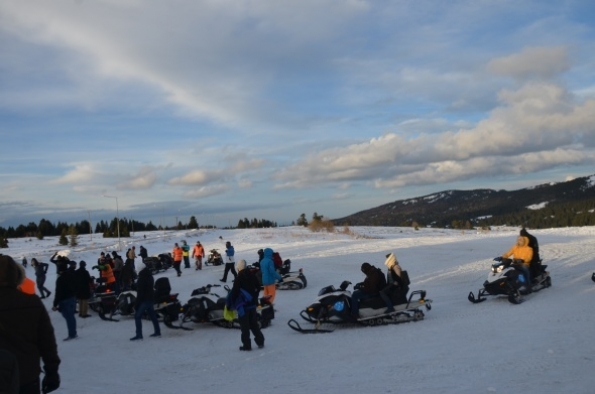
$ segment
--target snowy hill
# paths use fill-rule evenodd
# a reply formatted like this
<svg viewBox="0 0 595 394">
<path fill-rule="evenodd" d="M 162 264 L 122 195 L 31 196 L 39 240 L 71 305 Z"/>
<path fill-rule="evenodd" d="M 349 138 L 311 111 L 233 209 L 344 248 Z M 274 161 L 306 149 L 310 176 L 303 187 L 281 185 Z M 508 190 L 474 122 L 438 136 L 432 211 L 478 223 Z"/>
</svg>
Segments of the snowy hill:
<svg viewBox="0 0 595 394">
<path fill-rule="evenodd" d="M 162 326 L 162 338 L 147 338 L 152 329 L 148 321 L 143 324 L 145 339 L 139 342 L 128 341 L 135 334 L 132 317 L 122 317 L 119 322 L 105 322 L 96 317 L 77 320 L 79 339 L 65 343 L 66 325 L 59 312 L 49 312 L 58 338 L 63 393 L 259 393 L 594 393 L 595 344 L 592 335 L 595 324 L 595 286 L 590 277 L 595 268 L 595 227 L 552 229 L 530 231 L 539 238 L 542 256 L 551 274 L 553 286 L 531 296 L 521 305 L 512 305 L 504 298 L 495 298 L 476 305 L 467 301 L 467 294 L 480 288 L 488 272 L 492 258 L 505 252 L 515 241 L 518 228 L 500 228 L 484 233 L 437 229 L 351 227 L 355 235 L 314 233 L 300 227 L 269 229 L 136 233 L 132 239 L 123 239 L 124 253 L 129 245 L 145 245 L 151 255 L 171 250 L 174 243 L 186 239 L 191 245 L 199 239 L 207 250 L 216 247 L 222 249 L 225 240 L 235 245 L 237 259 L 256 261 L 258 248 L 271 247 L 290 259 L 294 268 L 303 268 L 309 285 L 303 290 L 278 292 L 273 323 L 264 330 L 266 348 L 240 353 L 240 331 L 207 325 L 189 325 L 194 331 L 172 330 Z M 364 260 L 384 269 L 384 255 L 393 251 L 412 280 L 411 290 L 425 289 L 434 302 L 424 321 L 396 325 L 339 329 L 330 334 L 304 335 L 291 330 L 286 323 L 314 300 L 320 288 L 346 280 L 356 283 L 364 279 L 359 268 Z M 193 289 L 220 280 L 223 267 L 207 267 L 200 271 L 186 269 L 178 279 L 172 269 L 156 276 L 169 276 L 173 289 L 185 303 Z M 24 256 L 47 262 L 53 251 L 62 249 L 55 238 L 40 239 L 11 239 L 10 248 L 1 250 L 19 261 Z M 114 250 L 118 240 L 79 236 L 80 245 L 72 250 L 71 258 L 94 264 L 100 252 Z M 46 285 L 53 291 L 56 270 L 50 269 Z M 33 270 L 29 267 L 26 273 L 32 278 Z M 50 310 L 49 299 L 43 301 Z"/>
</svg>

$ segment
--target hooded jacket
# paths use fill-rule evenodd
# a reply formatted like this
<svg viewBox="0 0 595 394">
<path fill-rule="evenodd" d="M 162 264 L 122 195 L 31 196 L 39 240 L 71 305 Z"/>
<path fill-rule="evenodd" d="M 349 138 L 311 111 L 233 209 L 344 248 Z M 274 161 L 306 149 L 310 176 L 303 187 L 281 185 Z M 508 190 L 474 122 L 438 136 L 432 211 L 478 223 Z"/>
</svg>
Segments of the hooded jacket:
<svg viewBox="0 0 595 394">
<path fill-rule="evenodd" d="M 273 254 L 273 250 L 269 248 L 265 248 L 263 252 L 263 258 L 260 262 L 260 267 L 262 274 L 262 282 L 263 286 L 275 284 L 275 280 L 282 280 L 282 277 L 276 271 L 274 263 L 272 259 Z"/>
<path fill-rule="evenodd" d="M 363 283 L 361 290 L 366 293 L 374 295 L 378 293 L 386 286 L 386 282 L 383 273 L 377 268 L 373 266 L 368 263 L 363 263 L 361 269 L 366 276 Z"/>
<path fill-rule="evenodd" d="M 529 241 L 527 237 L 519 236 L 517 239 L 517 243 L 508 251 L 501 256 L 504 258 L 508 258 L 512 256 L 515 259 L 519 259 L 523 260 L 523 265 L 529 266 L 532 260 L 533 256 L 533 249 L 529 247 Z"/>
<path fill-rule="evenodd" d="M 57 351 L 57 347 L 53 327 L 45 307 L 37 295 L 27 295 L 16 289 L 23 279 L 22 273 L 18 273 L 18 266 L 10 256 L 0 256 L 0 348 L 6 349 L 17 357 L 19 366 L 21 387 L 39 380 L 40 368 L 40 359 L 42 359 L 46 373 L 57 373 L 60 362 Z"/>
</svg>

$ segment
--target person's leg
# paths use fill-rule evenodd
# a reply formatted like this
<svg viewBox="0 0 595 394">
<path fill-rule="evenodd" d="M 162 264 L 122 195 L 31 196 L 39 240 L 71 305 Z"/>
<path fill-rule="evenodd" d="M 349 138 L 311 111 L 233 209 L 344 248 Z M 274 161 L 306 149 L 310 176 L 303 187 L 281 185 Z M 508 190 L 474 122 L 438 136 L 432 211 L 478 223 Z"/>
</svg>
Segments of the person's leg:
<svg viewBox="0 0 595 394">
<path fill-rule="evenodd" d="M 248 314 L 249 318 L 250 330 L 254 336 L 254 340 L 258 347 L 260 348 L 264 347 L 265 338 L 264 337 L 258 323 L 258 317 L 256 309 L 250 309 Z"/>
<path fill-rule="evenodd" d="M 379 295 L 387 307 L 386 311 L 385 312 L 387 313 L 394 312 L 394 307 L 393 303 L 391 299 L 392 291 L 394 290 L 392 285 L 388 285 L 380 291 Z"/>
<path fill-rule="evenodd" d="M 68 338 L 73 338 L 77 337 L 76 324 L 75 314 L 76 308 L 76 298 L 72 297 L 72 298 L 62 301 L 59 306 L 61 314 L 65 318 L 67 326 L 68 332 Z"/>
<path fill-rule="evenodd" d="M 148 315 L 151 320 L 153 324 L 154 330 L 153 336 L 160 336 L 161 334 L 160 328 L 157 316 L 155 312 L 154 307 L 152 303 L 148 303 L 148 305 L 147 309 Z"/>
<path fill-rule="evenodd" d="M 228 274 L 233 265 L 234 264 L 225 263 L 224 274 L 222 279 L 221 280 L 222 282 L 226 282 Z"/>
<path fill-rule="evenodd" d="M 138 307 L 135 313 L 135 320 L 136 336 L 133 338 L 142 339 L 143 335 L 142 334 L 142 317 L 145 311 L 149 306 L 149 305 L 153 306 L 152 305 L 151 303 L 143 302 Z"/>
<path fill-rule="evenodd" d="M 272 304 L 274 300 L 275 296 L 276 287 L 273 283 L 272 285 L 269 285 L 263 286 L 263 296 L 266 297 L 268 296 L 269 298 L 269 302 Z"/>
<path fill-rule="evenodd" d="M 244 315 L 240 317 L 238 315 L 238 320 L 240 325 L 241 333 L 241 337 L 242 347 L 240 347 L 240 350 L 251 350 L 250 328 L 249 315 L 248 311 L 245 311 Z"/>
<path fill-rule="evenodd" d="M 235 269 L 235 263 L 231 263 L 231 272 L 233 275 L 235 279 L 237 277 L 237 273 Z"/>
</svg>

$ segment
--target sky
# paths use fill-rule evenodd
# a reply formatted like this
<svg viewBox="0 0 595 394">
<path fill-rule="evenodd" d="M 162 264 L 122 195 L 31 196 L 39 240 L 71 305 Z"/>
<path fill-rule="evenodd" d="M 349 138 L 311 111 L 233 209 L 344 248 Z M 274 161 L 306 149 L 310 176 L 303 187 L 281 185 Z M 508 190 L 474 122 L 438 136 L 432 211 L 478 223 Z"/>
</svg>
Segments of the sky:
<svg viewBox="0 0 595 394">
<path fill-rule="evenodd" d="M 553 286 L 524 297 L 521 304 L 513 305 L 504 297 L 492 297 L 476 305 L 467 300 L 469 292 L 477 293 L 490 273 L 492 259 L 508 250 L 515 242 L 519 227 L 493 227 L 489 233 L 430 228 L 350 227 L 351 233 L 315 233 L 297 226 L 268 229 L 146 232 L 123 240 L 123 252 L 132 245 L 144 245 L 150 255 L 171 251 L 174 242 L 200 240 L 206 249 L 223 248 L 226 239 L 235 247 L 235 258 L 255 262 L 258 248 L 270 247 L 292 262 L 292 271 L 302 268 L 308 283 L 302 290 L 278 290 L 274 302 L 275 315 L 271 325 L 263 330 L 265 348 L 241 353 L 240 331 L 203 323 L 186 322 L 183 326 L 193 331 L 169 329 L 160 323 L 162 338 L 149 338 L 154 329 L 147 319 L 142 322 L 144 341 L 128 341 L 136 334 L 133 316 L 115 315 L 119 322 L 102 321 L 93 310 L 89 319 L 76 318 L 78 340 L 62 342 L 68 335 L 64 317 L 51 310 L 55 289 L 56 271 L 48 258 L 60 248 L 55 237 L 9 240 L 9 248 L 2 251 L 20 262 L 23 256 L 50 264 L 45 285 L 53 294 L 42 301 L 49 312 L 59 348 L 61 387 L 56 394 L 155 393 L 276 393 L 299 394 L 313 393 L 502 394 L 518 393 L 537 394 L 592 394 L 595 384 L 593 327 L 595 323 L 595 283 L 590 279 L 595 267 L 595 226 L 530 231 L 539 241 L 540 255 L 549 272 Z M 286 325 L 291 318 L 305 328 L 312 328 L 299 313 L 316 301 L 319 290 L 333 284 L 337 289 L 344 279 L 352 283 L 348 289 L 365 278 L 359 267 L 365 260 L 386 272 L 385 255 L 393 252 L 411 280 L 410 291 L 425 290 L 431 306 L 421 321 L 372 327 L 338 328 L 327 334 L 300 334 Z M 194 289 L 219 282 L 224 266 L 203 266 L 203 270 L 183 269 L 179 278 L 173 269 L 156 274 L 154 279 L 167 277 L 182 306 L 188 302 Z M 72 248 L 69 258 L 76 261 L 86 260 L 88 272 L 97 277 L 99 271 L 91 269 L 101 252 L 114 250 L 114 239 L 84 235 L 78 237 L 79 246 Z M 211 290 L 222 298 L 227 294 L 222 286 Z M 30 265 L 25 271 L 30 278 L 35 278 Z M 136 259 L 137 270 L 143 268 L 140 258 Z"/>
<path fill-rule="evenodd" d="M 37 222 L 42 218 L 70 222 L 107 220 L 117 216 L 170 226 L 195 216 L 201 225 L 234 226 L 242 218 L 270 219 L 281 225 L 293 222 L 302 214 L 338 218 L 385 203 L 451 189 L 493 188 L 510 190 L 593 174 L 595 131 L 595 3 L 588 1 L 407 1 L 307 0 L 276 2 L 267 1 L 7 0 L 0 5 L 0 227 Z"/>
</svg>

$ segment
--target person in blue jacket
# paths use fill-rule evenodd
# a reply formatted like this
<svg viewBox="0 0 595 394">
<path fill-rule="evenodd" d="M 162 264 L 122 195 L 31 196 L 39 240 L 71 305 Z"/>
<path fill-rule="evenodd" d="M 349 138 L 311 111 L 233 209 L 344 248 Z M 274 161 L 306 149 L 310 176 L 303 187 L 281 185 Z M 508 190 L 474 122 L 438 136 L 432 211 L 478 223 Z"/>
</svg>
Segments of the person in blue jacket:
<svg viewBox="0 0 595 394">
<path fill-rule="evenodd" d="M 235 267 L 235 260 L 234 256 L 235 252 L 234 248 L 228 240 L 225 244 L 226 248 L 225 255 L 226 253 L 224 275 L 220 282 L 226 282 L 227 280 L 228 273 L 231 271 L 235 279 L 237 277 L 237 273 Z"/>
<path fill-rule="evenodd" d="M 281 281 L 282 279 L 281 275 L 276 271 L 274 262 L 272 258 L 273 256 L 273 250 L 269 248 L 265 248 L 263 251 L 263 257 L 260 263 L 260 268 L 262 275 L 263 293 L 265 297 L 269 296 L 270 303 L 273 303 L 276 295 L 276 284 L 275 284 L 277 280 Z"/>
</svg>

